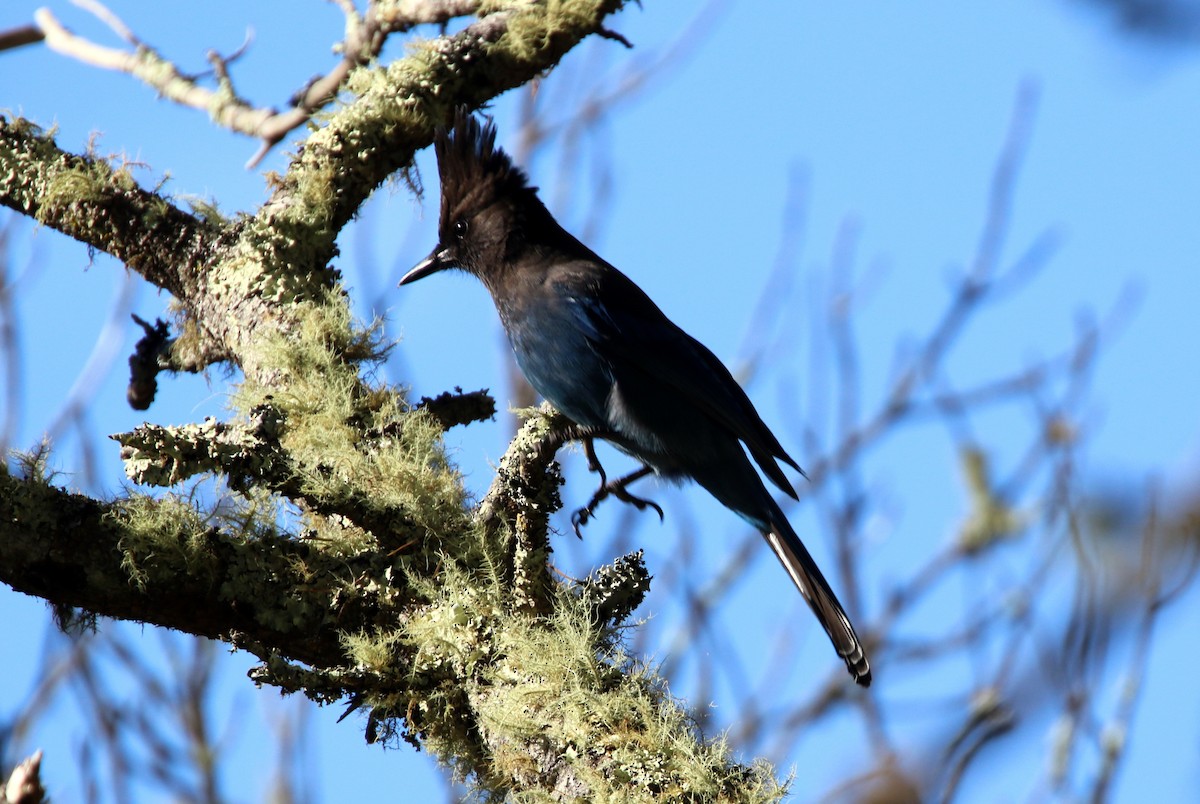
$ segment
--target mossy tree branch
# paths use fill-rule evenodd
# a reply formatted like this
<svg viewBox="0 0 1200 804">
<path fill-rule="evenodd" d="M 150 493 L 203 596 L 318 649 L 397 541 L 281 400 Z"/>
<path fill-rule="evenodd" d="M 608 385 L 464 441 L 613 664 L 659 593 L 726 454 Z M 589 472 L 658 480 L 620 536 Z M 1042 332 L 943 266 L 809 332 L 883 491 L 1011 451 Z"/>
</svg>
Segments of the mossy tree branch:
<svg viewBox="0 0 1200 804">
<path fill-rule="evenodd" d="M 535 790 L 556 798 L 598 800 L 653 800 L 685 796 L 700 801 L 770 801 L 782 793 L 765 764 L 748 767 L 732 762 L 722 741 L 699 741 L 687 714 L 652 675 L 620 653 L 616 630 L 643 594 L 648 578 L 639 556 L 628 557 L 575 588 L 551 582 L 546 573 L 545 519 L 557 504 L 558 469 L 538 447 L 556 420 L 544 412 L 533 417 L 516 437 L 483 504 L 475 511 L 475 523 L 397 556 L 345 538 L 336 548 L 282 534 L 252 517 L 204 514 L 187 500 L 133 498 L 107 504 L 53 488 L 31 466 L 23 477 L 0 473 L 0 579 L 21 591 L 104 615 L 146 622 L 228 641 L 265 659 L 254 679 L 327 702 L 346 696 L 371 705 L 372 736 L 418 741 L 489 790 Z"/>
<path fill-rule="evenodd" d="M 504 458 L 486 498 L 473 506 L 440 447 L 443 428 L 489 414 L 489 399 L 431 401 L 411 407 L 395 389 L 370 383 L 368 369 L 387 353 L 373 329 L 355 325 L 330 263 L 337 234 L 373 190 L 431 139 L 432 127 L 460 103 L 477 106 L 545 71 L 622 4 L 617 0 L 564 0 L 560 2 L 480 4 L 479 19 L 456 35 L 425 42 L 394 64 L 353 70 L 346 85 L 351 97 L 308 137 L 263 208 L 232 219 L 187 213 L 96 157 L 67 154 L 24 120 L 0 126 L 0 202 L 117 257 L 177 298 L 192 349 L 228 356 L 244 373 L 232 401 L 236 420 L 169 428 L 147 425 L 122 436 L 127 472 L 137 481 L 168 486 L 198 475 L 223 477 L 231 491 L 218 504 L 176 493 L 153 499 L 133 493 L 107 503 L 52 487 L 34 461 L 19 473 L 0 473 L 0 580 L 54 604 L 225 640 L 263 659 L 254 680 L 326 702 L 346 697 L 370 710 L 369 737 L 415 740 L 484 789 L 562 799 L 770 800 L 782 794 L 768 767 L 738 765 L 720 741 L 705 742 L 659 680 L 620 652 L 618 633 L 650 582 L 639 556 L 627 557 L 582 584 L 562 584 L 549 574 L 549 515 L 558 507 L 559 469 L 541 443 L 558 422 L 546 411 L 531 416 Z"/>
<path fill-rule="evenodd" d="M 172 497 L 156 500 L 140 496 L 105 503 L 49 485 L 35 470 L 16 475 L 0 469 L 0 579 L 17 591 L 44 598 L 59 608 L 73 607 L 108 617 L 154 624 L 210 638 L 229 640 L 235 633 L 268 645 L 298 661 L 323 665 L 345 661 L 333 597 L 338 588 L 333 579 L 351 580 L 381 558 L 368 552 L 332 563 L 303 542 L 269 530 L 239 532 L 208 517 L 182 499 Z M 359 627 L 366 601 L 342 610 L 339 616 Z"/>
<path fill-rule="evenodd" d="M 59 148 L 51 135 L 22 118 L 10 122 L 0 115 L 0 204 L 80 242 L 116 257 L 148 281 L 180 298 L 187 293 L 182 278 L 196 273 L 211 261 L 218 228 L 184 211 L 159 194 L 139 188 L 127 166 L 114 166 L 92 154 L 73 154 Z"/>
<path fill-rule="evenodd" d="M 120 259 L 157 286 L 170 291 L 246 373 L 272 383 L 279 379 L 276 367 L 261 365 L 251 334 L 265 324 L 287 331 L 296 326 L 296 300 L 322 303 L 338 277 L 327 266 L 335 254 L 335 237 L 374 189 L 397 170 L 410 166 L 414 152 L 431 142 L 433 129 L 459 103 L 477 106 L 551 68 L 583 38 L 601 29 L 603 19 L 621 7 L 622 0 L 572 0 L 545 4 L 493 4 L 481 18 L 455 36 L 437 38 L 418 46 L 411 55 L 387 66 L 357 68 L 347 84 L 354 99 L 337 110 L 304 143 L 267 203 L 254 214 L 229 221 L 205 220 L 181 211 L 160 195 L 139 189 L 126 169 L 109 167 L 103 160 L 64 152 L 47 136 L 23 120 L 0 123 L 0 203 Z"/>
</svg>

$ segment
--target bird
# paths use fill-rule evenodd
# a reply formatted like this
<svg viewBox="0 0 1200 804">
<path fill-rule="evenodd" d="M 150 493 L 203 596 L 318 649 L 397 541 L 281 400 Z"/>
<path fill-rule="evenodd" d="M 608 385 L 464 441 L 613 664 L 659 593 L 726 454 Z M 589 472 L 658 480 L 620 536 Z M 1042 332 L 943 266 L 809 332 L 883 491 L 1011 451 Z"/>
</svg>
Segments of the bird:
<svg viewBox="0 0 1200 804">
<path fill-rule="evenodd" d="M 785 494 L 798 498 L 779 461 L 804 474 L 765 423 L 733 375 L 711 351 L 674 324 L 634 282 L 565 230 L 545 207 L 524 172 L 496 142 L 496 125 L 458 106 L 449 125 L 438 125 L 433 138 L 440 180 L 439 242 L 429 255 L 400 279 L 400 287 L 449 268 L 476 276 L 491 295 L 520 370 L 534 390 L 588 436 L 600 437 L 642 463 L 644 468 L 669 481 L 692 480 L 761 533 L 815 615 L 856 683 L 867 688 L 873 677 L 864 648 L 839 600 L 750 460 Z"/>
</svg>

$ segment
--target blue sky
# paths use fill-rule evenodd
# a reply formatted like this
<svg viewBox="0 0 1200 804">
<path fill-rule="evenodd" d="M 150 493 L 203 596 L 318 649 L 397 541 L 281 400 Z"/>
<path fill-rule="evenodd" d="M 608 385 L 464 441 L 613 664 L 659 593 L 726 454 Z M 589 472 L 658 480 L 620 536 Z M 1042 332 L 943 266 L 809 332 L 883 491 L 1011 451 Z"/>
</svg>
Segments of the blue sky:
<svg viewBox="0 0 1200 804">
<path fill-rule="evenodd" d="M 795 330 L 797 362 L 757 379 L 751 392 L 792 453 L 805 464 L 802 432 L 789 423 L 806 414 L 805 367 L 811 298 L 823 285 L 843 226 L 856 225 L 855 266 L 873 287 L 857 321 L 868 402 L 886 386 L 898 342 L 924 334 L 980 239 L 991 177 L 1022 85 L 1037 97 L 1003 254 L 1010 262 L 1048 231 L 1058 244 L 1042 272 L 969 331 L 949 364 L 955 382 L 966 384 L 1059 351 L 1069 343 L 1080 311 L 1104 315 L 1130 294 L 1137 300 L 1104 350 L 1083 420 L 1089 441 L 1080 469 L 1089 478 L 1134 483 L 1158 477 L 1170 491 L 1195 484 L 1200 378 L 1187 357 L 1200 336 L 1197 314 L 1200 188 L 1200 50 L 1118 37 L 1106 18 L 1071 2 L 1005 3 L 728 3 L 676 67 L 614 112 L 587 154 L 609 160 L 614 184 L 611 205 L 590 245 L 637 281 L 672 318 L 734 366 L 784 233 L 802 227 L 785 331 Z M 224 212 L 253 209 L 266 195 L 260 170 L 285 168 L 282 149 L 254 172 L 242 169 L 256 144 L 210 126 L 197 111 L 174 107 L 126 76 L 97 71 L 36 48 L 0 54 L 0 107 L 58 127 L 61 146 L 79 150 L 95 131 L 101 153 L 123 153 L 148 165 L 139 177 L 148 185 L 170 171 L 169 191 L 216 200 Z M 454 387 L 504 389 L 502 339 L 487 293 L 467 277 L 443 276 L 398 292 L 393 281 L 435 242 L 436 171 L 424 153 L 425 205 L 417 204 L 401 185 L 383 188 L 343 240 L 341 264 L 361 301 L 360 313 L 386 315 L 389 335 L 404 338 L 393 376 L 423 395 Z M 255 41 L 234 72 L 243 95 L 277 104 L 328 63 L 328 45 L 341 23 L 332 3 L 231 5 L 177 4 L 149 11 L 140 3 L 112 5 L 143 37 L 188 69 L 202 70 L 205 48 L 233 51 L 251 26 Z M 44 231 L 20 248 L 41 266 L 19 289 L 28 389 L 17 445 L 35 444 L 77 376 L 124 280 L 124 270 Z M 947 440 L 918 432 L 870 454 L 866 484 L 885 504 L 866 557 L 867 606 L 878 605 L 886 584 L 945 541 L 967 505 Z M 1179 800 L 1195 797 L 1197 692 L 1177 683 L 1173 669 L 1197 661 L 1186 615 L 1196 604 L 1194 593 L 1165 616 L 1119 792 Z M 319 773 L 329 801 L 344 783 L 403 777 L 414 792 L 435 773 L 427 756 L 365 748 L 355 725 L 330 710 L 315 713 Z M 738 635 L 727 647 L 752 669 L 786 616 L 811 629 L 774 564 L 762 561 L 730 616 Z M 677 37 L 692 14 L 652 0 L 611 20 L 638 48 L 597 41 L 567 57 L 593 66 L 609 82 Z M 216 378 L 166 380 L 150 418 L 167 424 L 220 414 L 224 385 Z M 539 158 L 527 167 L 567 227 L 579 231 L 598 192 L 595 175 L 584 169 L 562 190 L 555 159 Z M 450 434 L 450 444 L 474 491 L 481 493 L 505 444 L 506 421 Z M 138 334 L 128 327 L 114 372 L 98 386 L 90 421 L 103 434 L 128 429 L 144 419 L 124 404 L 123 362 Z M 0 592 L 0 638 L 33 658 L 42 645 L 45 617 L 38 602 Z M 854 753 L 813 739 L 788 756 L 815 792 L 829 788 L 853 766 Z M 703 513 L 701 558 L 714 573 L 738 523 L 690 492 L 672 492 Z M 946 704 L 908 678 L 883 698 L 901 709 Z M 996 415 L 975 436 L 1011 461 L 1011 417 Z M 272 692 L 249 689 L 234 670 L 226 698 L 263 711 L 277 705 Z M 563 561 L 580 572 L 609 556 L 601 538 L 581 548 L 563 546 Z M 81 11 L 58 1 L 50 7 L 80 33 L 117 44 Z M 1045 744 L 1007 747 L 1006 770 L 1044 763 Z M 115 492 L 122 477 L 113 444 L 98 455 L 102 488 Z M 80 472 L 73 439 L 59 442 L 56 463 L 67 480 Z M 517 118 L 511 94 L 494 109 L 502 140 L 514 134 Z M 166 298 L 142 286 L 134 306 L 145 319 L 161 314 Z M 38 4 L 17 2 L 0 8 L 0 29 L 23 23 Z M 793 177 L 803 176 L 804 214 L 784 220 L 785 205 Z M 978 778 L 964 800 L 1011 800 L 1010 792 Z M 808 631 L 796 663 L 802 668 L 830 658 Z M 18 681 L 0 689 L 3 711 L 17 707 L 27 687 Z M 67 753 L 49 754 L 49 778 L 65 785 Z M 646 605 L 666 624 L 679 616 L 665 596 Z M 862 735 L 836 723 L 828 734 L 853 745 Z M 565 494 L 582 503 L 591 482 L 575 481 Z M 244 736 L 244 761 L 253 768 L 252 737 Z M 80 740 L 78 730 L 39 741 Z M 829 550 L 819 537 L 809 541 L 820 558 Z M 653 573 L 657 543 L 646 544 Z"/>
</svg>

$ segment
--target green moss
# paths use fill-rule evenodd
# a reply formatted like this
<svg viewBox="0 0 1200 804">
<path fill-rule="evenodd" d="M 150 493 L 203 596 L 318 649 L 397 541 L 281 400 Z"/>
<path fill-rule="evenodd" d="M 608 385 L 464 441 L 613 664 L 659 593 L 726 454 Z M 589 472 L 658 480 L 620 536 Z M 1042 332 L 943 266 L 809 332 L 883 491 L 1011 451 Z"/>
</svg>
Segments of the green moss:
<svg viewBox="0 0 1200 804">
<path fill-rule="evenodd" d="M 152 583 L 170 584 L 171 578 L 154 578 L 158 567 L 165 564 L 173 575 L 180 563 L 188 567 L 190 574 L 199 570 L 211 557 L 206 543 L 210 528 L 205 519 L 190 502 L 174 495 L 168 495 L 156 499 L 138 495 L 130 495 L 114 504 L 110 517 L 121 519 L 123 535 L 117 544 L 122 553 L 122 567 L 128 572 L 131 582 L 143 590 Z M 155 559 L 170 556 L 163 561 Z"/>
<path fill-rule="evenodd" d="M 234 396 L 234 407 L 245 411 L 264 403 L 281 411 L 286 423 L 280 439 L 306 494 L 324 500 L 341 500 L 382 510 L 401 510 L 409 521 L 432 534 L 463 530 L 465 499 L 460 477 L 444 456 L 441 427 L 431 415 L 406 411 L 402 398 L 391 390 L 366 386 L 359 373 L 387 354 L 376 323 L 364 328 L 353 325 L 343 298 L 335 297 L 323 305 L 299 305 L 296 328 L 290 333 L 268 333 L 255 344 L 257 362 L 274 367 L 280 376 L 269 388 L 246 381 Z"/>
<path fill-rule="evenodd" d="M 583 0 L 547 0 L 533 8 L 523 3 L 501 2 L 486 2 L 480 9 L 481 14 L 510 7 L 517 11 L 509 20 L 506 35 L 489 47 L 489 56 L 499 56 L 505 54 L 522 61 L 534 61 L 542 57 L 543 52 L 552 48 L 553 39 L 569 31 L 591 30 L 597 23 L 597 4 Z"/>
<path fill-rule="evenodd" d="M 179 199 L 187 204 L 192 213 L 206 223 L 216 228 L 227 226 L 230 221 L 221 213 L 217 204 L 214 200 L 203 198 L 199 196 L 185 196 Z"/>
</svg>

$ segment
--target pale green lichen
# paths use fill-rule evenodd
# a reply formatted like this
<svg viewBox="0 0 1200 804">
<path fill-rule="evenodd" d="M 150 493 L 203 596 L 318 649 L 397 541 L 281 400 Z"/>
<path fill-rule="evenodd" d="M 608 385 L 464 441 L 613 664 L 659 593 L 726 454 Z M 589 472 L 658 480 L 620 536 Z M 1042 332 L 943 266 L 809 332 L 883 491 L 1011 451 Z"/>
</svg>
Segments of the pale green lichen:
<svg viewBox="0 0 1200 804">
<path fill-rule="evenodd" d="M 227 226 L 230 220 L 221 213 L 216 201 L 198 196 L 182 196 L 179 200 L 185 202 L 193 214 L 214 228 Z"/>
<path fill-rule="evenodd" d="M 207 416 L 203 423 L 168 427 L 144 425 L 131 432 L 111 436 L 123 446 L 121 455 L 127 476 L 136 482 L 144 485 L 167 486 L 174 485 L 202 472 L 234 474 L 241 488 L 249 479 L 274 474 L 282 460 L 275 441 L 282 424 L 277 414 L 269 408 L 261 408 L 253 412 L 246 426 L 231 425 Z"/>
<path fill-rule="evenodd" d="M 246 410 L 265 403 L 280 410 L 287 422 L 279 438 L 305 493 L 326 501 L 351 500 L 383 510 L 403 511 L 408 520 L 433 534 L 461 529 L 466 501 L 460 477 L 446 458 L 441 440 L 442 431 L 431 415 L 406 411 L 402 398 L 390 390 L 366 386 L 360 376 L 360 365 L 386 354 L 375 328 L 352 328 L 344 304 L 337 303 L 301 310 L 297 328 L 287 335 L 266 332 L 255 345 L 258 361 L 274 367 L 281 376 L 279 383 L 266 388 L 247 380 L 233 397 L 235 407 Z"/>
<path fill-rule="evenodd" d="M 653 673 L 628 659 L 618 650 L 613 632 L 596 624 L 584 602 L 563 592 L 549 618 L 529 616 L 499 607 L 471 608 L 465 599 L 435 607 L 440 616 L 421 625 L 419 642 L 425 661 L 457 664 L 454 671 L 465 674 L 465 705 L 460 696 L 438 693 L 422 698 L 428 712 L 450 717 L 425 731 L 424 741 L 437 756 L 486 759 L 489 777 L 480 782 L 521 787 L 543 777 L 547 768 L 533 765 L 535 754 L 554 767 L 565 766 L 590 801 L 661 801 L 694 797 L 698 800 L 776 801 L 784 791 L 765 764 L 747 768 L 734 761 L 724 740 L 700 740 L 694 724 Z M 478 729 L 448 727 L 466 705 Z M 429 644 L 446 646 L 432 652 Z"/>
<path fill-rule="evenodd" d="M 652 671 L 628 658 L 620 649 L 618 631 L 596 620 L 591 600 L 559 585 L 548 615 L 537 617 L 511 605 L 502 567 L 488 561 L 485 550 L 481 563 L 471 570 L 447 557 L 437 573 L 414 575 L 412 585 L 428 603 L 410 611 L 395 632 L 347 635 L 342 639 L 358 668 L 384 677 L 400 675 L 417 687 L 371 697 L 370 703 L 386 717 L 405 716 L 410 732 L 419 734 L 423 745 L 483 790 L 506 791 L 516 800 L 540 801 L 551 793 L 537 786 L 550 775 L 569 777 L 578 797 L 596 801 L 646 801 L 679 800 L 770 802 L 779 800 L 785 791 L 764 762 L 747 767 L 736 762 L 724 740 L 703 740 L 681 705 Z"/>
<path fill-rule="evenodd" d="M 159 564 L 165 564 L 173 574 L 180 565 L 188 567 L 189 574 L 200 572 L 211 559 L 206 539 L 212 528 L 192 503 L 174 495 L 166 495 L 157 499 L 132 494 L 114 503 L 110 516 L 120 521 L 123 533 L 117 544 L 122 556 L 121 566 L 128 573 L 131 583 L 143 590 L 153 584 L 169 584 L 172 579 L 155 577 Z"/>
</svg>

